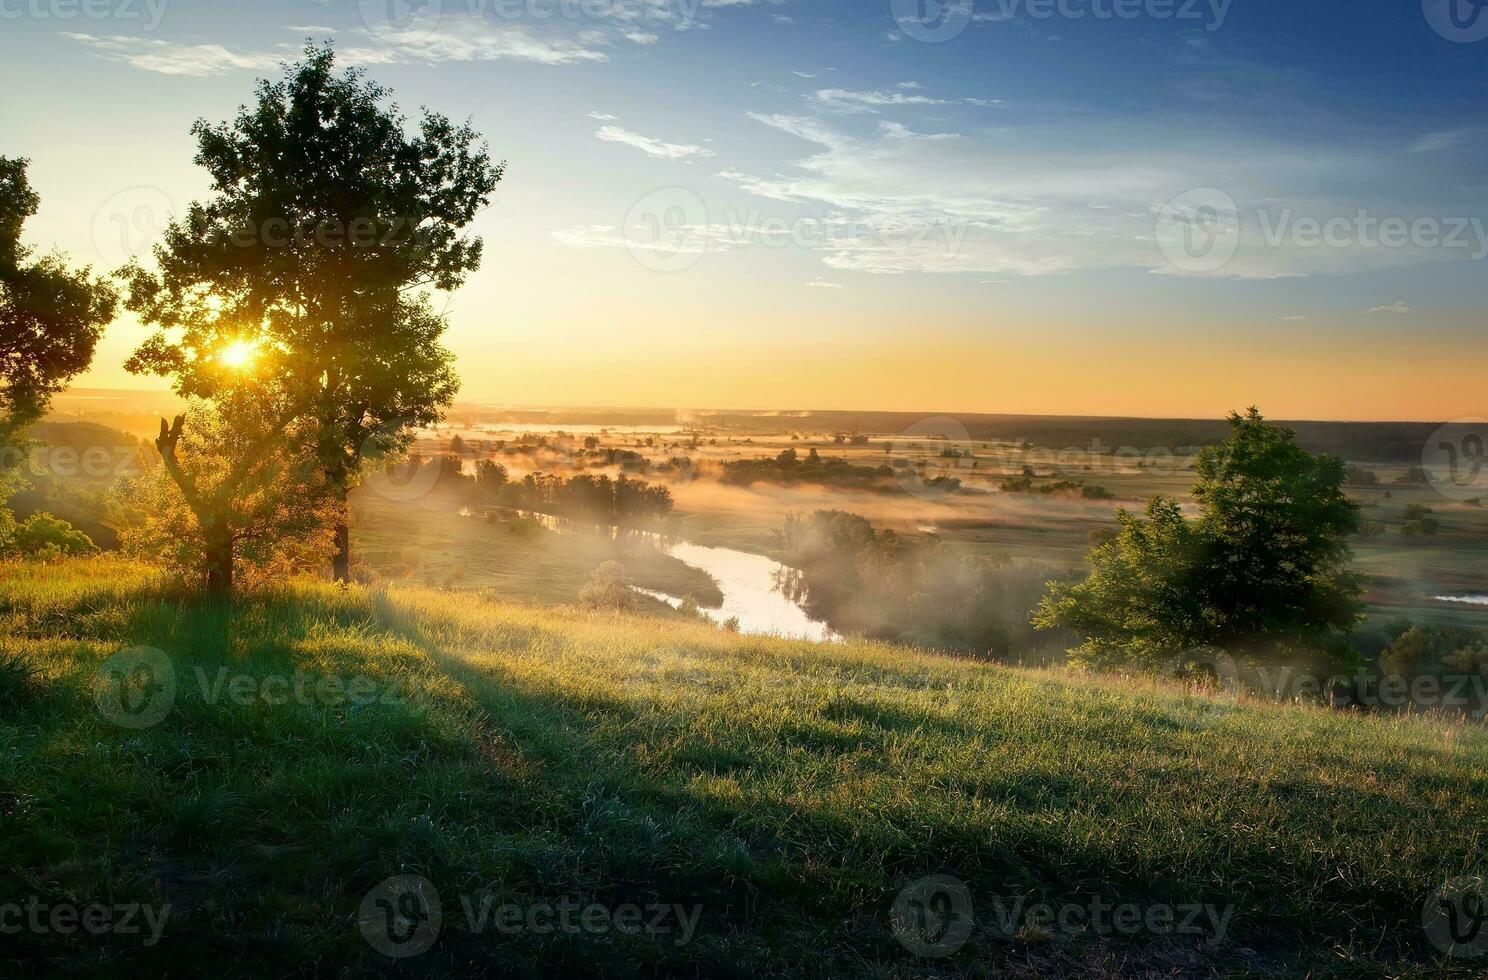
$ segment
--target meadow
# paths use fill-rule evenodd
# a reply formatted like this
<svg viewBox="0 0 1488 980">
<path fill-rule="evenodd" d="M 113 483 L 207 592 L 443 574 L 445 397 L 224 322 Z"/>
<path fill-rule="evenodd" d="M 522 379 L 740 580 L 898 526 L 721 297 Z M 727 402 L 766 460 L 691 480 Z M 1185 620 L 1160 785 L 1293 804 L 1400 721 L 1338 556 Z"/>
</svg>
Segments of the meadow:
<svg viewBox="0 0 1488 980">
<path fill-rule="evenodd" d="M 1093 532 L 1114 528 L 1117 508 L 1138 511 L 1156 494 L 1189 501 L 1194 480 L 1192 447 L 1151 445 L 1151 438 L 1206 436 L 1212 425 L 1157 427 L 1157 420 L 1053 420 L 1024 421 L 1030 431 L 1066 435 L 1078 449 L 1021 440 L 950 440 L 867 430 L 863 444 L 839 443 L 831 430 L 767 428 L 777 418 L 759 419 L 737 428 L 643 425 L 651 416 L 614 416 L 635 425 L 622 431 L 596 424 L 611 416 L 597 413 L 583 426 L 573 414 L 560 416 L 569 429 L 529 422 L 560 446 L 573 445 L 580 433 L 595 432 L 602 447 L 628 448 L 656 462 L 682 455 L 697 464 L 696 475 L 680 480 L 655 472 L 643 477 L 670 486 L 677 504 L 666 533 L 704 546 L 732 548 L 781 559 L 778 533 L 786 516 L 830 508 L 860 514 L 879 526 L 913 537 L 935 536 L 943 546 L 966 555 L 1083 569 Z M 1488 508 L 1445 498 L 1427 484 L 1404 482 L 1412 463 L 1399 460 L 1397 425 L 1313 424 L 1318 441 L 1356 454 L 1348 459 L 1377 476 L 1375 485 L 1347 488 L 1378 534 L 1352 538 L 1356 567 L 1368 577 L 1368 614 L 1380 622 L 1401 617 L 1422 623 L 1480 628 L 1488 619 L 1488 607 L 1443 601 L 1443 595 L 1488 595 L 1488 567 L 1480 558 L 1488 536 Z M 529 588 L 518 565 L 469 558 L 472 548 L 494 556 L 507 536 L 455 523 L 452 508 L 429 502 L 400 517 L 398 506 L 363 495 L 370 516 L 364 530 L 374 568 L 395 560 L 399 543 L 418 533 L 433 534 L 459 558 L 426 548 L 431 561 L 465 569 L 465 585 L 491 589 L 504 598 L 570 601 L 581 582 L 573 576 L 542 576 L 551 588 Z M 874 492 L 804 483 L 728 485 L 717 479 L 723 466 L 742 459 L 773 457 L 788 449 L 867 467 L 898 459 L 912 465 Z M 476 446 L 494 439 L 513 440 L 520 433 L 509 420 L 480 422 L 468 414 L 459 423 L 421 438 L 417 451 L 430 455 L 445 452 L 454 433 Z M 1027 466 L 1039 474 L 1036 484 L 1079 479 L 1110 492 L 1112 500 L 1088 500 L 1074 494 L 1004 493 L 1003 481 L 1022 474 Z M 531 470 L 572 472 L 575 453 L 566 449 L 515 458 L 498 456 L 518 474 Z M 1406 536 L 1407 509 L 1428 508 L 1440 527 L 1430 536 Z M 699 587 L 696 580 L 664 576 L 642 584 L 680 597 Z M 962 485 L 956 493 L 929 492 L 920 484 L 936 475 L 955 477 Z M 949 446 L 969 455 L 952 460 L 940 455 Z M 844 421 L 882 422 L 873 412 Z M 628 562 L 645 561 L 633 549 L 620 557 Z M 580 545 L 548 543 L 548 553 Z"/>
<path fill-rule="evenodd" d="M 159 935 L 106 934 L 82 943 L 51 928 L 5 936 L 0 972 L 123 975 L 191 973 L 210 962 L 218 975 L 305 974 L 891 977 L 1014 976 L 1451 976 L 1455 967 L 1422 936 L 1422 911 L 1443 882 L 1476 869 L 1488 836 L 1488 738 L 1481 726 L 1432 717 L 1383 717 L 1233 700 L 1162 683 L 1009 668 L 857 641 L 817 646 L 653 617 L 507 604 L 427 587 L 344 588 L 302 579 L 216 601 L 187 593 L 145 566 L 104 558 L 0 568 L 0 860 L 9 888 L 45 908 L 146 905 L 164 921 Z M 442 919 L 420 956 L 390 960 L 372 946 L 364 903 L 388 877 L 420 875 L 441 899 Z M 95 682 L 121 648 L 158 649 L 176 682 L 164 712 L 157 686 L 140 713 L 122 715 Z M 1072 929 L 1007 910 L 1130 905 L 1148 911 L 1149 929 Z M 932 875 L 959 886 L 947 935 L 923 936 L 900 915 Z M 480 916 L 488 909 L 599 908 L 575 932 Z M 1205 909 L 1185 932 L 1151 910 Z"/>
</svg>

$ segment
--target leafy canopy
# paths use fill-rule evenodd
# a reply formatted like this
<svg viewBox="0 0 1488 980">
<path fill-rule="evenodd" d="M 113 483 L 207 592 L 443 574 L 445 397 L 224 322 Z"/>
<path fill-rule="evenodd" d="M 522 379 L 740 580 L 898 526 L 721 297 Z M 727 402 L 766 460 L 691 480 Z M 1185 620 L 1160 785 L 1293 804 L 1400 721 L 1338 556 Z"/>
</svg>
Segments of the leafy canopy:
<svg viewBox="0 0 1488 980">
<path fill-rule="evenodd" d="M 1246 415 L 1232 414 L 1230 438 L 1200 454 L 1193 496 L 1203 509 L 1197 521 L 1186 518 L 1178 501 L 1160 496 L 1151 500 L 1142 516 L 1119 511 L 1117 534 L 1091 551 L 1092 574 L 1077 585 L 1054 585 L 1033 618 L 1039 628 L 1067 628 L 1087 639 L 1073 654 L 1086 663 L 1108 666 L 1132 661 L 1155 667 L 1184 652 L 1212 646 L 1257 657 L 1337 652 L 1341 638 L 1357 624 L 1362 607 L 1360 578 L 1346 568 L 1351 555 L 1346 536 L 1359 530 L 1359 508 L 1344 493 L 1346 465 L 1334 456 L 1311 454 L 1297 444 L 1294 431 L 1269 423 L 1253 407 Z"/>
<path fill-rule="evenodd" d="M 354 69 L 338 75 L 330 47 L 312 48 L 276 82 L 260 81 L 254 102 L 227 123 L 196 122 L 197 161 L 211 176 L 212 195 L 170 226 L 155 254 L 159 270 L 128 269 L 130 309 L 160 328 L 130 359 L 130 370 L 170 376 L 183 396 L 214 398 L 227 376 L 220 353 L 246 345 L 254 351 L 253 373 L 298 397 L 316 425 L 317 452 L 333 479 L 349 478 L 362 456 L 394 448 L 417 426 L 431 424 L 457 390 L 449 353 L 439 343 L 446 319 L 432 308 L 426 289 L 454 290 L 479 266 L 483 242 L 462 232 L 488 202 L 501 173 L 471 128 L 426 111 L 413 134 L 385 90 Z"/>
<path fill-rule="evenodd" d="M 113 318 L 118 297 L 109 283 L 92 278 L 88 270 L 70 271 L 58 253 L 33 259 L 31 250 L 20 242 L 24 222 L 36 213 L 40 200 L 27 181 L 27 160 L 0 157 L 0 440 L 9 445 L 46 412 L 51 397 L 90 364 L 100 332 Z"/>
</svg>

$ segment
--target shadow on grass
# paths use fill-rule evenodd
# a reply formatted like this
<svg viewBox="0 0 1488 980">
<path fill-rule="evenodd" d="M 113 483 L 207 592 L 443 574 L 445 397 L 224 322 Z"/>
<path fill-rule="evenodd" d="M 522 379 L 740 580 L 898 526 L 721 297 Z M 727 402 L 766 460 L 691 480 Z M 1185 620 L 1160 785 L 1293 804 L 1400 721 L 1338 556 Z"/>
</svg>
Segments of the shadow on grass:
<svg viewBox="0 0 1488 980">
<path fill-rule="evenodd" d="M 1194 867 L 1154 873 L 1141 857 L 1072 824 L 1093 819 L 1092 805 L 1122 792 L 1109 773 L 970 775 L 938 784 L 904 773 L 903 791 L 944 797 L 893 804 L 848 798 L 831 786 L 801 792 L 799 765 L 862 758 L 875 775 L 893 781 L 877 762 L 892 739 L 930 726 L 948 741 L 976 737 L 973 727 L 865 700 L 831 699 L 817 717 L 757 730 L 698 731 L 697 714 L 636 698 L 537 690 L 498 660 L 477 664 L 439 643 L 424 625 L 373 594 L 324 589 L 255 593 L 218 603 L 152 589 L 120 589 L 127 620 L 73 619 L 92 640 L 152 645 L 168 651 L 188 677 L 172 713 L 154 729 L 122 732 L 86 712 L 61 724 L 24 711 L 8 724 L 0 766 L 11 792 L 0 856 L 25 890 L 46 900 L 170 902 L 173 916 L 162 944 L 147 949 L 130 937 L 26 933 L 0 957 L 37 971 L 196 972 L 210 962 L 224 972 L 648 976 L 909 975 L 923 967 L 895 942 L 886 917 L 898 889 L 924 875 L 947 872 L 965 881 L 976 896 L 1021 895 L 1052 901 L 1098 890 L 1109 901 L 1236 901 L 1237 929 L 1281 921 L 1318 944 L 1352 926 L 1398 929 L 1406 903 L 1405 889 L 1370 895 L 1311 868 L 1313 894 L 1276 897 L 1276 841 L 1231 837 L 1224 826 L 1196 826 L 1192 835 L 1229 852 Z M 463 906 L 489 896 L 499 904 L 702 905 L 697 934 L 682 946 L 671 936 L 476 931 Z M 437 945 L 416 960 L 394 962 L 371 950 L 356 925 L 360 901 L 379 881 L 396 874 L 423 874 L 443 895 L 445 921 Z M 195 669 L 251 678 L 304 670 L 400 680 L 402 700 L 356 705 L 322 699 L 285 704 L 204 697 Z M 935 965 L 944 976 L 997 966 L 1022 947 L 979 931 L 960 958 Z M 502 624 L 502 647 L 523 653 L 565 637 L 540 625 Z M 956 818 L 956 804 L 1007 807 L 994 838 L 986 823 Z M 1286 805 L 1338 806 L 1348 789 Z M 1111 834 L 1143 812 L 1139 807 L 1109 813 Z M 810 669 L 807 657 L 772 657 L 771 667 Z M 1293 914 L 1306 901 L 1323 910 L 1309 922 Z"/>
</svg>

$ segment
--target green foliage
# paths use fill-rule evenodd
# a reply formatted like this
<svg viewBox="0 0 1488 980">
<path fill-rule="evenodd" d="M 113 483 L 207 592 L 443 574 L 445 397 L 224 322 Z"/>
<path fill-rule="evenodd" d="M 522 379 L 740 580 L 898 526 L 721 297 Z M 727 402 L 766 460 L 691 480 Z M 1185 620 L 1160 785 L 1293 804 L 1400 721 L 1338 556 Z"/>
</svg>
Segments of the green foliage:
<svg viewBox="0 0 1488 980">
<path fill-rule="evenodd" d="M 118 296 L 108 283 L 92 278 L 88 270 L 70 271 L 58 253 L 36 258 L 20 241 L 23 223 L 36 213 L 40 197 L 31 189 L 27 176 L 28 161 L 0 156 L 0 448 L 13 449 L 26 427 L 44 415 L 51 397 L 90 364 L 101 329 L 113 319 Z"/>
<path fill-rule="evenodd" d="M 887 489 L 894 470 L 888 466 L 858 466 L 838 457 L 822 457 L 814 447 L 803 461 L 794 449 L 788 448 L 775 457 L 751 458 L 726 461 L 723 465 L 722 482 L 737 485 L 768 483 L 789 485 L 805 483 L 865 489 Z"/>
<path fill-rule="evenodd" d="M 93 541 L 66 521 L 47 513 L 36 513 L 23 522 L 10 521 L 10 526 L 6 527 L 4 519 L 0 517 L 0 556 L 18 557 L 30 560 L 54 560 L 58 558 L 86 555 L 96 550 Z"/>
<path fill-rule="evenodd" d="M 1424 676 L 1442 677 L 1467 675 L 1488 678 L 1488 635 L 1480 630 L 1470 630 L 1457 627 L 1413 626 L 1398 636 L 1380 656 L 1380 674 L 1411 679 Z"/>
<path fill-rule="evenodd" d="M 230 590 L 241 566 L 251 579 L 261 581 L 305 567 L 329 547 L 329 531 L 335 512 L 302 420 L 291 420 L 283 399 L 273 399 L 265 388 L 248 386 L 232 394 L 225 411 L 212 402 L 197 401 L 168 429 L 163 421 L 158 446 L 162 462 L 133 484 L 134 495 L 147 516 L 139 525 L 125 529 L 121 541 L 128 554 L 160 562 L 188 580 L 215 590 Z"/>
<path fill-rule="evenodd" d="M 606 524 L 614 524 L 664 517 L 672 511 L 674 504 L 669 487 L 621 476 L 613 479 L 606 475 L 579 474 L 566 478 L 556 474 L 530 473 L 519 483 L 505 485 L 497 498 L 508 506 Z"/>
<path fill-rule="evenodd" d="M 1017 476 L 1005 478 L 1000 485 L 1001 491 L 1005 493 L 1056 495 L 1069 495 L 1076 494 L 1086 500 L 1114 500 L 1116 495 L 1104 487 L 1092 484 L 1086 484 L 1084 480 L 1061 480 L 1044 483 L 1036 483 L 1034 475 L 1029 471 Z"/>
<path fill-rule="evenodd" d="M 1232 436 L 1222 445 L 1207 448 L 1198 458 L 1194 496 L 1204 510 L 1198 521 L 1187 520 L 1176 500 L 1153 498 L 1143 517 L 1121 512 L 1117 537 L 1091 551 L 1092 575 L 1074 586 L 1054 586 L 1034 617 L 1039 628 L 1065 628 L 1086 638 L 1073 655 L 1095 665 L 1134 662 L 1154 668 L 1186 650 L 1213 646 L 1257 657 L 1282 657 L 1297 653 L 1341 655 L 1343 636 L 1360 620 L 1362 585 L 1346 567 L 1350 554 L 1346 537 L 1360 529 L 1358 508 L 1343 491 L 1347 473 L 1341 459 L 1312 455 L 1297 445 L 1293 431 L 1265 422 L 1254 408 L 1246 416 L 1231 415 Z"/>
<path fill-rule="evenodd" d="M 0 156 L 0 553 L 45 558 L 92 549 L 92 542 L 49 515 L 38 515 L 19 526 L 5 504 L 21 485 L 12 469 L 27 449 L 26 430 L 46 413 L 52 396 L 89 365 L 103 327 L 113 319 L 118 297 L 110 284 L 91 277 L 89 270 L 70 271 L 59 253 L 36 258 L 20 241 L 23 223 L 35 214 L 40 200 L 29 184 L 26 160 Z"/>
<path fill-rule="evenodd" d="M 129 360 L 130 371 L 169 376 L 183 396 L 217 399 L 242 373 L 215 356 L 230 345 L 249 342 L 257 348 L 252 371 L 259 383 L 271 383 L 294 399 L 296 415 L 313 421 L 305 434 L 326 478 L 343 500 L 367 461 L 404 451 L 417 428 L 435 422 L 458 388 L 450 354 L 439 342 L 448 322 L 432 305 L 427 289 L 454 290 L 480 265 L 482 241 L 462 233 L 488 201 L 502 174 L 472 129 L 425 111 L 414 135 L 384 89 L 354 70 L 337 75 L 332 49 L 311 47 L 278 83 L 260 82 L 255 100 L 228 123 L 196 123 L 197 161 L 211 177 L 212 195 L 170 226 L 156 252 L 159 272 L 130 268 L 128 308 L 159 329 Z M 345 534 L 338 536 L 337 575 L 350 571 Z"/>
</svg>

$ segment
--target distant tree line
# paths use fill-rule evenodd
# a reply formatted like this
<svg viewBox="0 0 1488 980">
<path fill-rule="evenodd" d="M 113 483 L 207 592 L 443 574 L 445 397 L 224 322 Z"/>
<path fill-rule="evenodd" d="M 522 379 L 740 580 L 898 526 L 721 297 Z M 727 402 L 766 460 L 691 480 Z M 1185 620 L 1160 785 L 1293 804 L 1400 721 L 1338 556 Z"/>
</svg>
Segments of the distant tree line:
<svg viewBox="0 0 1488 980">
<path fill-rule="evenodd" d="M 558 475 L 537 473 L 527 475 L 518 483 L 509 485 L 498 497 L 503 503 L 518 508 L 612 524 L 619 524 L 664 517 L 673 510 L 673 501 L 670 488 L 620 476 L 581 474 L 565 478 Z"/>
<path fill-rule="evenodd" d="M 888 487 L 894 471 L 888 466 L 858 466 L 839 458 L 824 458 L 813 447 L 804 458 L 793 448 L 787 448 L 774 457 L 762 457 L 727 461 L 723 465 L 721 482 L 739 485 L 758 483 L 791 484 L 806 483 L 863 489 L 879 489 Z"/>
</svg>

